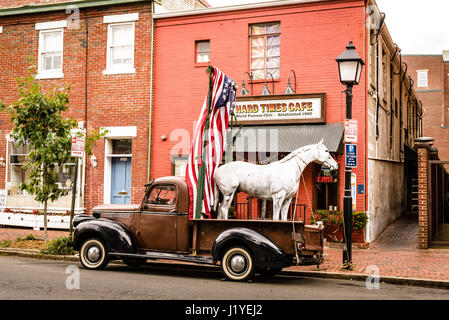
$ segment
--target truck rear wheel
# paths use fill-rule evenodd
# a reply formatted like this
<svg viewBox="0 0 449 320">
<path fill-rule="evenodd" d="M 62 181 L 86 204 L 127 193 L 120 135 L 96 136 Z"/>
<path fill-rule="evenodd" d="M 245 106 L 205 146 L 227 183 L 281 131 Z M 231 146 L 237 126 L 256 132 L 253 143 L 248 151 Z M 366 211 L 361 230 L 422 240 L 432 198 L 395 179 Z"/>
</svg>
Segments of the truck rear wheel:
<svg viewBox="0 0 449 320">
<path fill-rule="evenodd" d="M 221 269 L 225 276 L 229 279 L 235 281 L 245 281 L 249 279 L 253 276 L 255 268 L 253 255 L 248 249 L 241 247 L 231 247 L 225 251 L 221 263 Z"/>
<path fill-rule="evenodd" d="M 106 248 L 104 244 L 100 239 L 96 238 L 90 238 L 85 240 L 82 245 L 79 253 L 80 261 L 84 268 L 93 270 L 98 269 L 102 269 L 106 267 L 109 262 L 109 259 L 107 255 Z"/>
</svg>

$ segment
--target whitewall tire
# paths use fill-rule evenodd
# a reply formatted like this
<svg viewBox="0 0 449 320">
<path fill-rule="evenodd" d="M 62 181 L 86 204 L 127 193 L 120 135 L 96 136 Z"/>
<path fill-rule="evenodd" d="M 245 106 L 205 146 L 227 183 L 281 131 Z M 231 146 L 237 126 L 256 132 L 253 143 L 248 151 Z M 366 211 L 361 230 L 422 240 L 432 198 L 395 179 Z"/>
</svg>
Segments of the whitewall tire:
<svg viewBox="0 0 449 320">
<path fill-rule="evenodd" d="M 106 248 L 104 244 L 100 239 L 94 238 L 90 238 L 85 240 L 82 245 L 79 253 L 80 261 L 84 268 L 93 270 L 98 269 L 102 269 L 106 267 L 109 261 L 107 254 Z"/>
<path fill-rule="evenodd" d="M 225 276 L 229 279 L 235 281 L 245 281 L 249 279 L 253 276 L 255 268 L 253 255 L 249 250 L 243 247 L 233 247 L 226 250 L 221 261 L 221 269 Z"/>
</svg>

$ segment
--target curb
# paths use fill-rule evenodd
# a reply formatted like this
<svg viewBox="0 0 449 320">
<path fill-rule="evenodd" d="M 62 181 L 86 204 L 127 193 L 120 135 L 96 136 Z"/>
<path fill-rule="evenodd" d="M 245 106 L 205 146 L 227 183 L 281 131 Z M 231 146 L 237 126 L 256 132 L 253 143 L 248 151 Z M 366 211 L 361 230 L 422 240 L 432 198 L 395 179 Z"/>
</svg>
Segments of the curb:
<svg viewBox="0 0 449 320">
<path fill-rule="evenodd" d="M 359 281 L 366 281 L 370 275 L 355 273 L 330 272 L 318 271 L 303 271 L 285 270 L 280 274 L 285 276 L 302 277 L 314 278 L 335 279 Z M 448 289 L 449 291 L 449 281 L 445 280 L 422 279 L 418 278 L 407 278 L 388 276 L 379 276 L 379 282 L 388 284 L 425 287 Z M 57 255 L 41 254 L 38 250 L 26 249 L 2 248 L 0 251 L 0 256 L 13 256 L 33 258 L 50 260 L 69 261 L 79 261 L 78 254 L 71 256 Z M 192 263 L 185 263 L 177 261 L 152 261 L 151 263 L 159 267 L 163 267 L 165 265 L 177 265 L 183 268 L 189 269 L 201 267 L 202 268 L 206 267 L 215 269 L 216 266 L 199 265 Z M 118 262 L 119 265 L 124 263 Z M 115 261 L 111 263 L 117 264 Z"/>
<path fill-rule="evenodd" d="M 286 270 L 281 273 L 284 275 L 289 275 L 303 277 L 325 278 L 330 279 L 352 280 L 359 281 L 366 281 L 371 276 L 373 280 L 377 277 L 373 275 L 363 274 L 335 272 L 313 271 L 294 271 Z M 449 281 L 445 280 L 424 279 L 416 278 L 407 278 L 388 276 L 378 276 L 379 282 L 382 283 L 398 285 L 426 287 L 448 289 L 449 291 Z"/>
</svg>

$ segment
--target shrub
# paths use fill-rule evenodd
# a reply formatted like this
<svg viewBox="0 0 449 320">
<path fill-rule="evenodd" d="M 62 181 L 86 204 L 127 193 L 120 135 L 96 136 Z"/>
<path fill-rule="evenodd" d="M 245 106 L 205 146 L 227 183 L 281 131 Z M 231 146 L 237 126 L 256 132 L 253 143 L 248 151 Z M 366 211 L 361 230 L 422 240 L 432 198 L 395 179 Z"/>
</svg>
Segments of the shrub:
<svg viewBox="0 0 449 320">
<path fill-rule="evenodd" d="M 316 224 L 317 221 L 322 221 L 326 225 L 335 225 L 341 227 L 343 224 L 343 212 L 339 211 L 316 210 L 311 216 L 312 224 Z M 358 212 L 353 212 L 353 231 L 358 231 L 366 227 L 368 221 L 368 217 L 365 211 Z"/>
<path fill-rule="evenodd" d="M 73 248 L 72 247 L 67 245 L 69 241 L 73 241 L 72 240 L 70 236 L 68 237 L 60 237 L 50 241 L 49 242 L 44 250 L 41 250 L 41 253 L 45 254 L 58 255 L 70 255 L 74 254 Z"/>
<path fill-rule="evenodd" d="M 0 247 L 1 247 L 5 248 L 10 246 L 12 242 L 11 240 L 4 240 L 0 242 Z"/>
</svg>

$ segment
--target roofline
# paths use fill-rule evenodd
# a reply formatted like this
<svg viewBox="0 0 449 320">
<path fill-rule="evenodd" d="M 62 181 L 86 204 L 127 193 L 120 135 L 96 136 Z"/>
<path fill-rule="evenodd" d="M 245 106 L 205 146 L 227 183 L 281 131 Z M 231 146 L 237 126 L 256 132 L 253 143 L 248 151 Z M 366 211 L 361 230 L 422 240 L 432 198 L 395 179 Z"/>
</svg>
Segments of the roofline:
<svg viewBox="0 0 449 320">
<path fill-rule="evenodd" d="M 161 0 L 77 0 L 73 1 L 69 1 L 60 3 L 47 4 L 27 5 L 19 7 L 7 8 L 0 8 L 0 17 L 12 16 L 16 15 L 29 14 L 49 12 L 60 11 L 64 11 L 70 6 L 78 8 L 88 8 L 106 6 L 126 4 L 140 3 L 145 2 L 151 3 L 152 1 L 159 2 Z"/>
<path fill-rule="evenodd" d="M 420 57 L 441 57 L 444 55 L 440 54 L 402 54 L 402 56 Z"/>
<path fill-rule="evenodd" d="M 207 14 L 213 13 L 235 11 L 240 10 L 261 8 L 270 7 L 290 5 L 295 4 L 299 4 L 320 2 L 329 1 L 327 0 L 276 0 L 278 1 L 261 2 L 257 3 L 237 5 L 231 6 L 217 7 L 213 7 L 201 9 L 179 11 L 155 14 L 154 17 L 156 19 L 160 19 L 174 17 L 187 16 Z"/>
</svg>

